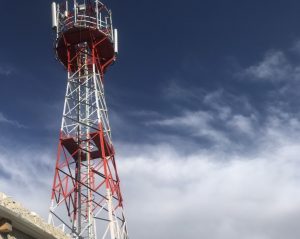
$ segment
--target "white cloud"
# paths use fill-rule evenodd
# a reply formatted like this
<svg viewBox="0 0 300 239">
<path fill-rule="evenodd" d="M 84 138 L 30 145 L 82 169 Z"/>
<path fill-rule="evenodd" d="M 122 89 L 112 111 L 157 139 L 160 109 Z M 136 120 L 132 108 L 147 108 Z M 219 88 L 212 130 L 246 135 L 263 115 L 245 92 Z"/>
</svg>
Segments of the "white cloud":
<svg viewBox="0 0 300 239">
<path fill-rule="evenodd" d="M 269 51 L 264 57 L 262 61 L 243 70 L 238 76 L 246 77 L 252 80 L 259 80 L 275 82 L 283 81 L 298 80 L 300 75 L 300 66 L 293 64 L 285 52 L 281 51 Z"/>
<path fill-rule="evenodd" d="M 186 144 L 172 145 L 167 142 L 163 143 L 149 144 L 119 142 L 116 144 L 117 162 L 121 179 L 130 234 L 132 238 L 150 239 L 155 238 L 185 238 L 196 239 L 200 238 L 221 239 L 280 239 L 285 238 L 294 239 L 299 238 L 300 234 L 298 223 L 300 216 L 300 173 L 298 169 L 300 165 L 299 157 L 300 153 L 300 122 L 290 114 L 269 108 L 268 123 L 264 124 L 260 130 L 255 131 L 256 139 L 260 145 L 254 149 L 255 153 L 227 151 L 226 147 L 234 148 L 231 144 L 227 144 L 222 148 L 215 149 L 211 151 L 195 147 L 186 154 Z M 46 150 L 29 148 L 16 151 L 12 148 L 6 147 L 0 147 L 0 161 L 4 168 L 11 176 L 1 177 L 0 189 L 20 201 L 32 210 L 38 212 L 46 218 L 47 214 L 55 160 L 55 152 L 50 153 Z M 198 127 L 199 122 L 219 132 L 209 125 L 212 116 L 204 112 L 190 112 L 176 118 L 162 121 L 161 124 L 178 126 L 178 122 L 183 127 Z M 230 114 L 229 118 L 246 131 L 250 130 L 248 119 L 236 114 Z"/>
<path fill-rule="evenodd" d="M 45 149 L 40 149 L 23 146 L 27 144 L 20 145 L 18 144 L 8 146 L 5 139 L 1 137 L 0 148 L 0 164 L 1 168 L 0 172 L 0 191 L 5 193 L 10 196 L 19 201 L 30 209 L 45 217 L 48 210 L 48 205 L 50 205 L 50 194 L 51 190 L 50 186 L 54 170 L 55 156 L 55 152 L 50 153 Z M 4 175 L 1 171 L 5 171 Z"/>
<path fill-rule="evenodd" d="M 266 128 L 264 132 L 268 132 L 262 141 L 262 147 L 258 148 L 255 155 L 230 153 L 219 150 L 210 152 L 196 148 L 188 154 L 182 154 L 181 149 L 185 145 L 154 144 L 133 145 L 118 141 L 117 148 L 117 161 L 121 179 L 130 234 L 132 238 L 186 238 L 235 239 L 246 238 L 280 239 L 285 238 L 294 239 L 299 238 L 300 234 L 298 223 L 300 216 L 300 173 L 299 168 L 300 142 L 296 132 L 292 133 L 288 130 L 278 127 L 276 122 Z M 55 154 L 32 148 L 15 153 L 0 147 L 1 154 L 0 161 L 12 176 L 1 178 L 0 189 L 13 196 L 31 209 L 47 217 L 47 212 L 55 160 Z"/>
<path fill-rule="evenodd" d="M 148 120 L 147 125 L 154 125 L 173 130 L 180 137 L 189 137 L 191 136 L 209 140 L 213 146 L 220 147 L 231 147 L 242 142 L 234 142 L 233 136 L 236 135 L 241 136 L 242 133 L 244 138 L 250 138 L 254 136 L 255 131 L 260 130 L 258 123 L 258 119 L 259 114 L 251 105 L 246 97 L 233 95 L 227 93 L 223 90 L 218 90 L 207 93 L 203 95 L 203 104 L 208 110 L 201 109 L 180 111 L 177 115 L 161 115 L 158 119 Z M 237 111 L 238 108 L 241 111 Z"/>
<path fill-rule="evenodd" d="M 119 166 L 123 180 L 129 224 L 132 237 L 145 239 L 156 238 L 197 238 L 225 239 L 251 238 L 279 239 L 284 238 L 295 239 L 300 236 L 300 232 L 297 228 L 297 222 L 300 218 L 300 207 L 299 170 L 300 162 L 298 158 L 300 145 L 291 141 L 284 145 L 279 144 L 270 138 L 268 139 L 273 142 L 266 143 L 260 152 L 256 152 L 256 156 L 247 156 L 232 154 L 226 154 L 220 151 L 207 153 L 196 150 L 187 155 L 181 155 L 179 146 L 175 148 L 158 145 L 140 147 L 140 151 L 132 151 L 131 145 L 123 146 L 123 151 L 119 157 Z"/>
<path fill-rule="evenodd" d="M 223 144 L 228 143 L 228 141 L 222 132 L 223 131 L 216 130 L 211 124 L 214 119 L 211 113 L 199 110 L 194 112 L 192 111 L 187 111 L 178 116 L 171 117 L 164 119 L 160 120 L 156 120 L 148 123 L 148 124 L 155 125 L 166 126 L 175 129 L 182 134 L 187 134 L 191 136 L 198 137 L 202 137 L 207 138 L 213 141 L 220 142 Z"/>
<path fill-rule="evenodd" d="M 19 128 L 25 128 L 27 127 L 23 125 L 18 122 L 19 121 L 8 119 L 8 118 L 4 116 L 4 114 L 0 112 L 0 123 L 3 123 L 15 126 Z"/>
<path fill-rule="evenodd" d="M 254 133 L 254 122 L 256 122 L 256 118 L 255 115 L 250 115 L 252 116 L 248 117 L 241 115 L 234 115 L 230 121 L 229 120 L 228 125 L 232 127 L 234 129 L 244 133 L 248 135 L 250 135 Z"/>
</svg>

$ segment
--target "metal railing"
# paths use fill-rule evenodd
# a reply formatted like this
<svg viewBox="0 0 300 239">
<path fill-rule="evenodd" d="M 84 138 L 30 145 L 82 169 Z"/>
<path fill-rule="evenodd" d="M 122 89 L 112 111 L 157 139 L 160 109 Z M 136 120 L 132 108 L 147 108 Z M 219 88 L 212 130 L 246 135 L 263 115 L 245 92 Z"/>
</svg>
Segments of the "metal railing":
<svg viewBox="0 0 300 239">
<path fill-rule="evenodd" d="M 111 25 L 107 23 L 107 22 L 100 19 L 98 21 L 96 17 L 94 17 L 80 14 L 79 16 L 78 14 L 76 20 L 74 16 L 65 18 L 64 20 L 59 22 L 60 24 L 60 32 L 64 32 L 74 27 L 83 28 L 99 29 L 101 31 L 106 35 L 110 36 L 112 38 L 113 33 L 111 29 Z"/>
<path fill-rule="evenodd" d="M 104 6 L 100 1 L 96 1 L 96 5 L 83 5 L 83 9 L 80 9 L 80 6 L 76 6 L 73 11 L 68 12 L 61 6 L 58 7 L 58 17 L 57 22 L 58 20 L 57 34 L 59 35 L 73 28 L 82 28 L 97 29 L 103 33 L 107 36 L 113 41 L 114 37 L 114 32 L 113 32 L 111 12 L 106 8 L 102 8 L 98 6 Z"/>
</svg>

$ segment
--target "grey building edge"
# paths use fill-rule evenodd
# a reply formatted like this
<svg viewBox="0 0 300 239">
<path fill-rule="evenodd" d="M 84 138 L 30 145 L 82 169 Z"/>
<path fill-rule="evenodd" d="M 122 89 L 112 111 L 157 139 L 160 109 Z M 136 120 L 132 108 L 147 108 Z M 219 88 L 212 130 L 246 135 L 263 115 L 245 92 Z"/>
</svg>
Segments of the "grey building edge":
<svg viewBox="0 0 300 239">
<path fill-rule="evenodd" d="M 58 238 L 48 233 L 31 222 L 21 217 L 21 216 L 14 212 L 0 205 L 0 218 L 4 218 L 8 219 L 12 221 L 13 230 L 15 228 L 25 234 L 33 238 L 39 239 L 43 238 L 44 239 L 56 239 Z"/>
<path fill-rule="evenodd" d="M 47 223 L 39 216 L 35 213 L 27 209 L 22 205 L 11 198 L 0 192 L 0 239 L 63 239 L 70 239 L 70 236 L 64 233 L 61 229 L 53 227 Z M 8 232 L 3 226 L 3 222 L 9 222 L 9 225 L 12 225 L 12 229 L 10 232 L 10 226 Z"/>
</svg>

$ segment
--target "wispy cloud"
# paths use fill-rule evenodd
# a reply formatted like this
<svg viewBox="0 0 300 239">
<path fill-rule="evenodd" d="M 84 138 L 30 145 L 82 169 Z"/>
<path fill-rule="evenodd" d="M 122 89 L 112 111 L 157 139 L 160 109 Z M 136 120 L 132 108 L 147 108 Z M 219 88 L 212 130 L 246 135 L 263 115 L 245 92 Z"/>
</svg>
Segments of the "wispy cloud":
<svg viewBox="0 0 300 239">
<path fill-rule="evenodd" d="M 300 165 L 298 158 L 300 146 L 295 139 L 299 139 L 281 129 L 273 128 L 274 125 L 264 129 L 270 133 L 265 137 L 261 147 L 256 148 L 254 155 L 223 152 L 222 150 L 206 151 L 197 148 L 184 155 L 180 151 L 185 148 L 184 144 L 175 147 L 164 145 L 140 145 L 137 149 L 121 142 L 121 153 L 119 148 L 119 167 L 125 191 L 126 206 L 129 223 L 132 229 L 131 236 L 142 238 L 209 238 L 213 239 L 262 238 L 271 239 L 291 238 L 295 239 L 300 236 L 296 221 L 300 218 L 299 214 L 294 212 L 300 212 L 300 191 L 298 187 L 300 174 L 297 169 Z M 149 224 L 157 229 L 150 232 L 145 229 Z M 138 215 L 135 214 L 138 207 L 139 209 Z M 187 226 L 182 227 L 182 223 Z"/>
<path fill-rule="evenodd" d="M 245 70 L 244 74 L 250 78 L 254 79 L 255 80 L 260 80 L 279 81 L 284 80 L 288 77 L 294 75 L 295 71 L 286 58 L 286 57 L 284 53 L 280 51 L 273 51 L 268 53 L 267 53 L 262 61 L 257 64 L 258 65 L 251 66 Z"/>
<path fill-rule="evenodd" d="M 212 150 L 208 150 L 196 144 L 188 152 L 189 142 L 185 138 L 178 144 L 171 144 L 165 134 L 164 142 L 158 141 L 152 144 L 141 144 L 135 145 L 118 142 L 119 156 L 119 167 L 123 181 L 129 223 L 134 229 L 132 236 L 142 238 L 190 238 L 233 239 L 242 238 L 251 239 L 255 238 L 264 239 L 298 238 L 300 234 L 296 221 L 300 219 L 300 191 L 298 187 L 300 175 L 297 169 L 300 165 L 299 159 L 300 149 L 300 121 L 294 113 L 276 105 L 271 106 L 266 103 L 263 116 L 244 96 L 232 95 L 221 89 L 212 92 L 208 92 L 202 97 L 204 105 L 209 106 L 207 110 L 185 110 L 176 115 L 169 115 L 162 119 L 151 121 L 153 125 L 172 128 L 178 131 L 178 135 L 182 138 L 182 132 L 187 131 L 191 136 L 197 134 L 214 139 L 221 139 L 225 136 L 225 140 L 213 140 L 218 146 Z M 148 233 L 145 225 L 150 225 L 157 229 Z M 236 150 L 238 145 L 244 145 L 242 150 Z M 136 207 L 140 209 L 137 217 L 135 213 Z M 235 133 L 239 137 L 232 137 Z M 205 135 L 205 132 L 214 132 Z"/>
<path fill-rule="evenodd" d="M 19 142 L 9 142 L 4 137 L 0 137 L 0 167 L 1 165 L 0 174 L 0 191 L 5 193 L 10 196 L 19 201 L 30 209 L 39 213 L 44 217 L 46 217 L 50 201 L 51 181 L 54 170 L 55 156 L 55 152 L 49 153 L 48 149 L 46 148 L 41 149 L 30 146 L 26 146 L 26 144 Z"/>
<path fill-rule="evenodd" d="M 26 126 L 22 125 L 22 124 L 15 120 L 8 119 L 8 118 L 4 116 L 4 114 L 0 112 L 0 124 L 2 123 L 7 124 L 20 128 L 26 128 Z"/>
<path fill-rule="evenodd" d="M 151 125 L 156 125 L 168 127 L 175 129 L 178 133 L 182 134 L 186 134 L 189 136 L 199 137 L 202 138 L 206 138 L 215 142 L 220 142 L 224 143 L 229 141 L 227 139 L 224 135 L 223 132 L 215 129 L 211 124 L 213 121 L 213 115 L 208 112 L 203 111 L 199 110 L 194 112 L 190 111 L 183 112 L 181 115 L 167 118 L 161 120 L 157 120 L 147 123 Z"/>
<path fill-rule="evenodd" d="M 159 117 L 148 119 L 146 125 L 161 127 L 161 129 L 172 129 L 173 134 L 175 134 L 180 138 L 184 137 L 187 141 L 194 137 L 209 140 L 211 146 L 224 148 L 229 146 L 233 149 L 233 145 L 241 145 L 241 141 L 236 141 L 236 137 L 243 137 L 243 141 L 252 139 L 254 131 L 253 129 L 260 130 L 259 123 L 259 114 L 252 105 L 251 105 L 246 97 L 242 96 L 233 95 L 224 91 L 220 89 L 212 92 L 207 92 L 201 96 L 201 98 L 196 109 L 184 109 L 180 108 L 177 113 L 161 114 Z M 187 94 L 185 98 L 189 98 Z"/>
<path fill-rule="evenodd" d="M 169 84 L 163 90 L 163 95 L 165 98 L 173 100 L 188 101 L 188 102 L 192 100 L 194 101 L 198 101 L 202 98 L 205 93 L 205 91 L 201 88 L 190 88 L 181 84 L 180 84 L 175 80 L 173 80 L 169 82 Z"/>
<path fill-rule="evenodd" d="M 8 76 L 15 72 L 15 69 L 13 67 L 4 65 L 1 65 L 0 68 L 0 75 L 7 76 Z"/>
<path fill-rule="evenodd" d="M 294 64 L 287 53 L 288 52 L 277 50 L 272 50 L 265 54 L 264 58 L 258 63 L 248 67 L 238 73 L 238 77 L 244 78 L 252 80 L 256 80 L 274 82 L 298 80 L 300 79 L 300 67 L 298 64 Z M 296 47 L 294 51 L 298 51 Z"/>
</svg>

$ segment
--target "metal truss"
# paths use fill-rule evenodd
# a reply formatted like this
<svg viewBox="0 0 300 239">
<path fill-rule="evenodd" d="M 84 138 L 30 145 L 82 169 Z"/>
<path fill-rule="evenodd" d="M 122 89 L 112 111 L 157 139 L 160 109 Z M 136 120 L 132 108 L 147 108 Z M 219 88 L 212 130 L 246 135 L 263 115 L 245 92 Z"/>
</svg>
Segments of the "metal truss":
<svg viewBox="0 0 300 239">
<path fill-rule="evenodd" d="M 68 25 L 68 30 L 73 31 L 72 35 L 68 35 L 68 31 L 57 34 L 56 48 L 58 58 L 66 67 L 68 72 L 67 83 L 57 156 L 49 217 L 49 223 L 60 227 L 73 238 L 88 239 L 128 239 L 127 225 L 124 214 L 123 201 L 120 189 L 120 182 L 116 167 L 114 147 L 112 141 L 107 106 L 105 101 L 103 79 L 106 68 L 115 59 L 114 55 L 106 58 L 99 52 L 108 47 L 113 37 L 105 32 L 99 37 L 100 32 L 94 29 L 73 27 Z M 74 33 L 85 35 L 85 41 L 74 43 Z M 74 18 L 80 19 L 80 10 L 77 16 L 71 16 L 63 20 L 68 23 Z M 102 24 L 101 18 L 96 21 Z M 96 0 L 96 6 L 100 3 Z"/>
</svg>

